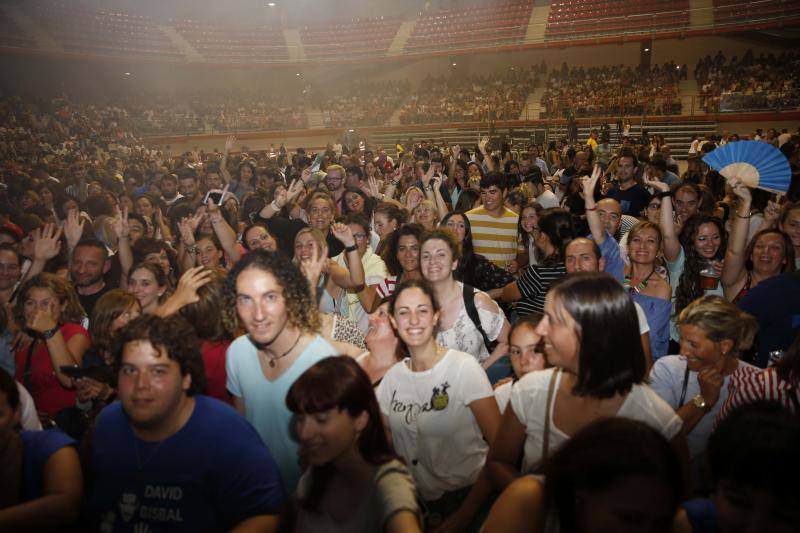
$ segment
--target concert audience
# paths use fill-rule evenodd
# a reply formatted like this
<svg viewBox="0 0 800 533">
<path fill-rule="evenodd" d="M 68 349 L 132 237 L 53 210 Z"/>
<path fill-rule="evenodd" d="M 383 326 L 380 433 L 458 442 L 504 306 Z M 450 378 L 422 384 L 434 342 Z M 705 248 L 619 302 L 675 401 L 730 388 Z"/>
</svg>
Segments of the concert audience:
<svg viewBox="0 0 800 533">
<path fill-rule="evenodd" d="M 693 480 L 693 496 L 729 495 L 732 482 L 761 495 L 773 485 L 718 459 L 737 447 L 727 422 L 758 424 L 735 408 L 764 398 L 796 411 L 798 198 L 796 134 L 764 131 L 739 135 L 779 145 L 796 176 L 782 200 L 709 171 L 697 158 L 681 178 L 657 134 L 616 145 L 593 133 L 587 146 L 564 140 L 546 151 L 534 144 L 509 151 L 485 138 L 472 148 L 412 140 L 389 157 L 381 147 L 342 141 L 319 153 L 235 150 L 236 138 L 229 138 L 222 152 L 167 153 L 146 145 L 136 125 L 144 111 L 157 127 L 288 127 L 295 102 L 244 90 L 241 99 L 187 97 L 182 105 L 154 100 L 145 108 L 4 95 L 0 100 L 0 364 L 16 381 L 0 398 L 0 478 L 17 480 L 0 490 L 0 528 L 45 527 L 159 529 L 179 515 L 187 529 L 277 528 L 279 513 L 297 524 L 355 524 L 354 529 L 479 529 L 499 490 L 506 487 L 485 530 L 514 530 L 523 518 L 568 524 L 600 519 L 586 505 L 613 499 L 612 513 L 638 512 L 634 528 L 697 519 L 708 504 L 674 513 Z M 334 123 L 351 117 L 381 123 L 405 101 L 404 121 L 415 122 L 518 116 L 536 74 L 525 69 L 497 77 L 429 79 L 417 93 L 405 84 L 361 85 L 344 99 L 335 89 L 314 96 Z M 604 94 L 636 102 L 662 83 L 667 114 L 680 70 L 668 63 L 646 72 L 620 68 L 555 71 L 550 77 L 549 101 L 565 98 L 576 115 L 620 104 Z M 693 467 L 703 463 L 706 442 L 714 458 L 709 476 L 681 471 L 683 438 L 688 438 Z M 81 502 L 73 430 L 83 439 L 87 502 Z M 15 427 L 23 410 L 47 428 L 36 442 Z M 706 154 L 723 140 L 712 133 L 695 151 Z M 715 497 L 720 525 L 731 523 L 722 499 Z M 703 69 L 716 74 L 728 65 L 715 59 Z M 642 493 L 663 495 L 655 503 L 636 500 Z M 635 92 L 619 92 L 620 80 L 627 80 Z M 515 373 L 493 391 L 493 380 Z M 789 488 L 779 501 L 797 499 Z M 619 419 L 596 423 L 605 414 Z"/>
</svg>

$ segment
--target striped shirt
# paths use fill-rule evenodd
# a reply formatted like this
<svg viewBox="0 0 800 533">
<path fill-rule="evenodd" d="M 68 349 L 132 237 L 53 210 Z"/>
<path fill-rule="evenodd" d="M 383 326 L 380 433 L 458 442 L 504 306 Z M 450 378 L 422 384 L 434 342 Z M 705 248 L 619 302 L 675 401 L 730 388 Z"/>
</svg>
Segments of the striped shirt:
<svg viewBox="0 0 800 533">
<path fill-rule="evenodd" d="M 726 417 L 736 408 L 742 405 L 762 400 L 778 402 L 789 410 L 796 413 L 800 404 L 798 400 L 798 389 L 792 387 L 789 382 L 780 379 L 775 368 L 768 368 L 764 370 L 738 375 L 734 374 L 736 382 L 735 391 L 731 392 L 722 407 L 716 420 L 717 423 Z"/>
<path fill-rule="evenodd" d="M 563 262 L 552 266 L 537 265 L 528 266 L 517 280 L 517 285 L 522 298 L 515 304 L 515 308 L 519 316 L 524 316 L 535 312 L 540 313 L 544 313 L 544 304 L 546 295 L 553 283 L 562 277 L 566 275 L 566 268 Z"/>
<path fill-rule="evenodd" d="M 398 276 L 391 275 L 379 283 L 376 287 L 376 291 L 379 297 L 382 299 L 392 296 L 395 290 L 397 283 Z"/>
<path fill-rule="evenodd" d="M 518 215 L 509 209 L 504 207 L 504 213 L 499 217 L 491 216 L 482 205 L 481 207 L 466 212 L 471 228 L 474 252 L 484 256 L 499 267 L 504 268 L 516 258 L 516 253 L 518 226 Z"/>
</svg>

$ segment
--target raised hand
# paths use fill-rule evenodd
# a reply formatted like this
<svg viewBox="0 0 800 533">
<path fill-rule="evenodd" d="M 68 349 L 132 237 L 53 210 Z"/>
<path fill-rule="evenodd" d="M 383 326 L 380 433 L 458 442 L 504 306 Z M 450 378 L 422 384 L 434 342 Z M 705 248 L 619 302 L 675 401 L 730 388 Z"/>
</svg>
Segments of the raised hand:
<svg viewBox="0 0 800 533">
<path fill-rule="evenodd" d="M 67 215 L 64 227 L 64 234 L 67 240 L 68 245 L 70 249 L 74 248 L 80 240 L 82 236 L 85 222 L 84 218 L 81 218 L 79 210 L 70 210 Z"/>
<path fill-rule="evenodd" d="M 288 202 L 293 202 L 299 195 L 303 193 L 305 186 L 304 181 L 296 179 L 290 183 L 289 187 L 287 191 Z"/>
<path fill-rule="evenodd" d="M 454 159 L 458 159 L 461 149 L 460 145 L 457 144 L 451 147 L 451 153 Z"/>
<path fill-rule="evenodd" d="M 380 198 L 381 195 L 377 179 L 371 175 L 367 180 L 367 186 L 364 192 L 370 197 L 376 198 Z"/>
<path fill-rule="evenodd" d="M 489 139 L 488 137 L 484 137 L 482 138 L 481 138 L 478 144 L 478 147 L 481 152 L 481 153 L 486 154 L 486 147 L 488 143 Z"/>
<path fill-rule="evenodd" d="M 335 238 L 344 244 L 345 247 L 350 247 L 355 245 L 355 240 L 352 231 L 348 225 L 341 223 L 334 223 L 331 227 L 331 232 Z"/>
<path fill-rule="evenodd" d="M 32 237 L 34 245 L 34 260 L 46 261 L 58 255 L 61 247 L 60 238 L 62 234 L 62 229 L 55 226 L 55 224 L 49 223 L 44 226 L 34 231 Z"/>
<path fill-rule="evenodd" d="M 43 333 L 48 330 L 52 329 L 57 326 L 57 322 L 54 317 L 52 309 L 38 309 L 33 317 L 28 324 L 28 328 L 39 333 Z"/>
<path fill-rule="evenodd" d="M 430 183 L 433 178 L 434 172 L 434 166 L 431 164 L 429 167 L 427 172 L 422 176 L 422 180 L 421 180 L 424 187 L 427 187 Z"/>
<path fill-rule="evenodd" d="M 191 217 L 183 217 L 178 223 L 178 227 L 182 242 L 187 246 L 192 246 L 195 242 L 193 225 L 191 221 Z"/>
<path fill-rule="evenodd" d="M 328 249 L 326 243 L 320 250 L 316 245 L 312 249 L 312 253 L 310 257 L 304 259 L 300 258 L 300 267 L 301 271 L 308 280 L 312 291 L 315 292 L 320 277 L 326 269 L 328 262 Z"/>
<path fill-rule="evenodd" d="M 214 275 L 213 271 L 202 266 L 189 268 L 181 277 L 174 293 L 171 298 L 175 300 L 180 307 L 194 303 L 200 300 L 196 290 L 208 283 L 213 279 Z"/>
<path fill-rule="evenodd" d="M 764 211 L 764 220 L 774 225 L 780 217 L 782 213 L 782 209 L 780 204 L 771 200 L 770 199 L 767 206 Z"/>
<path fill-rule="evenodd" d="M 602 175 L 602 168 L 596 164 L 590 177 L 584 177 L 581 183 L 582 190 L 582 194 L 585 199 L 591 198 L 593 201 L 595 188 L 598 181 Z"/>
<path fill-rule="evenodd" d="M 229 153 L 232 148 L 233 148 L 236 141 L 236 135 L 232 135 L 228 137 L 227 138 L 225 142 L 224 149 L 226 154 Z"/>
<path fill-rule="evenodd" d="M 736 196 L 743 201 L 748 203 L 748 204 L 752 201 L 752 197 L 750 189 L 743 182 L 739 177 L 729 178 L 728 182 Z"/>
<path fill-rule="evenodd" d="M 119 207 L 116 208 L 116 217 L 112 224 L 112 228 L 118 239 L 121 239 L 129 236 L 128 209 L 126 205 L 121 211 Z"/>
<path fill-rule="evenodd" d="M 301 174 L 301 178 L 303 182 L 307 184 L 311 180 L 312 174 L 312 170 L 310 166 L 304 169 Z"/>
<path fill-rule="evenodd" d="M 669 185 L 663 182 L 659 179 L 655 177 L 652 177 L 649 173 L 645 172 L 643 178 L 644 184 L 652 188 L 657 191 L 664 192 L 668 192 L 670 189 Z"/>
</svg>

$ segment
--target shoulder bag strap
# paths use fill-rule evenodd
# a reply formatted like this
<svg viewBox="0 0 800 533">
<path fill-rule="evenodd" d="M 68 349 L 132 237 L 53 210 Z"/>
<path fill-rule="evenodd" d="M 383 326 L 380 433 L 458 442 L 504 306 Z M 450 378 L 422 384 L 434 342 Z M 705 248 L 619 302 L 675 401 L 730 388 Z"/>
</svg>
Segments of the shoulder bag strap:
<svg viewBox="0 0 800 533">
<path fill-rule="evenodd" d="M 688 380 L 690 372 L 689 366 L 687 360 L 687 364 L 682 385 L 682 390 L 679 402 L 677 408 L 679 408 L 684 405 L 685 400 L 687 391 L 688 384 Z"/>
<path fill-rule="evenodd" d="M 542 448 L 541 457 L 541 465 L 547 460 L 549 452 L 549 443 L 551 420 L 550 411 L 555 389 L 556 382 L 561 369 L 555 369 L 549 382 L 545 410 L 544 427 Z"/>
<path fill-rule="evenodd" d="M 481 321 L 475 303 L 475 289 L 471 286 L 465 283 L 463 285 L 463 298 L 466 312 L 469 317 L 482 337 L 485 346 L 490 355 L 492 351 L 490 340 L 482 327 Z"/>
<path fill-rule="evenodd" d="M 36 340 L 35 338 L 31 340 L 25 362 L 23 377 L 23 383 L 25 387 L 29 393 L 33 394 L 32 381 L 31 377 L 32 371 L 32 358 L 34 353 L 34 349 L 36 344 Z"/>
</svg>

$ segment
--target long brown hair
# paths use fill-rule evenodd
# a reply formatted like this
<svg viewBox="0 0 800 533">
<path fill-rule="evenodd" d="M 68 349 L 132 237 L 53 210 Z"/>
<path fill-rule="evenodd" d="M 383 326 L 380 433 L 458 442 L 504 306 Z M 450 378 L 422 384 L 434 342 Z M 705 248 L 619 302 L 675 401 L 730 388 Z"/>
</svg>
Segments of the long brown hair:
<svg viewBox="0 0 800 533">
<path fill-rule="evenodd" d="M 103 295 L 94 306 L 89 326 L 89 332 L 93 347 L 104 357 L 110 354 L 113 341 L 111 327 L 114 320 L 133 307 L 138 308 L 141 312 L 141 305 L 135 296 L 121 289 L 114 289 Z"/>
</svg>

